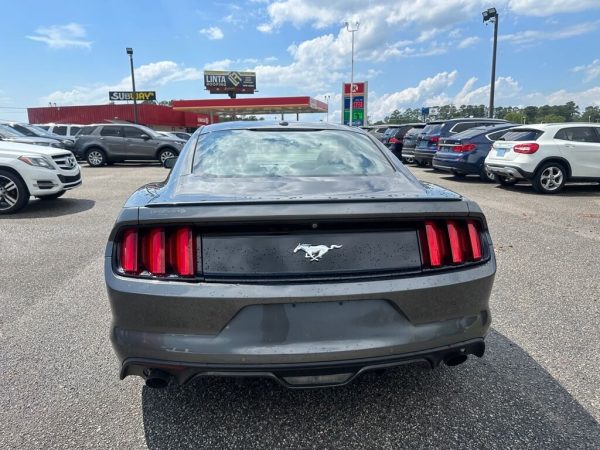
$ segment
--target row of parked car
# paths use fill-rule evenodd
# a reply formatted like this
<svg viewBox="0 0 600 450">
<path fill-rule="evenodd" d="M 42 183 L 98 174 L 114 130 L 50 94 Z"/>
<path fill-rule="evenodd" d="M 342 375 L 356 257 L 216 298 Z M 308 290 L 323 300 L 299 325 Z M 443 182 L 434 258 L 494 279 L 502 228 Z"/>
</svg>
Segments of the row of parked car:
<svg viewBox="0 0 600 450">
<path fill-rule="evenodd" d="M 159 132 L 143 126 L 131 124 L 105 124 L 91 125 L 57 124 L 37 125 L 3 120 L 0 124 L 0 214 L 7 214 L 16 212 L 26 206 L 31 196 L 44 200 L 55 199 L 62 196 L 68 190 L 78 187 L 82 183 L 80 169 L 76 159 L 87 161 L 90 166 L 95 167 L 127 160 L 148 161 L 165 161 L 176 156 L 191 135 L 187 133 L 175 132 Z"/>
<path fill-rule="evenodd" d="M 497 119 L 477 118 L 462 118 L 421 123 L 403 124 L 374 128 L 369 131 L 377 137 L 400 159 L 407 164 L 414 163 L 420 166 L 431 165 L 434 169 L 450 173 L 459 178 L 477 174 L 483 181 L 496 182 L 507 187 L 526 180 L 531 181 L 533 189 L 538 193 L 553 194 L 560 192 L 567 182 L 600 182 L 600 124 L 578 123 L 567 123 L 520 125 Z"/>
</svg>

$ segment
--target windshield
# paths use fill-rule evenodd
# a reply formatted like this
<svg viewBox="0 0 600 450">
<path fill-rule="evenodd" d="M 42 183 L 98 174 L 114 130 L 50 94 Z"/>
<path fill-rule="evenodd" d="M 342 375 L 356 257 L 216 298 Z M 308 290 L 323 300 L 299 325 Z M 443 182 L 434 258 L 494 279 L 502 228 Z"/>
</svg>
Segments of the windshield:
<svg viewBox="0 0 600 450">
<path fill-rule="evenodd" d="M 214 177 L 257 177 L 378 175 L 391 173 L 395 170 L 368 137 L 353 132 L 326 130 L 285 131 L 267 130 L 227 130 L 208 133 L 200 136 L 195 154 L 193 172 L 200 175 Z"/>
<path fill-rule="evenodd" d="M 8 126 L 0 124 L 0 135 L 4 138 L 14 138 L 23 137 L 24 135 L 20 133 Z"/>
</svg>

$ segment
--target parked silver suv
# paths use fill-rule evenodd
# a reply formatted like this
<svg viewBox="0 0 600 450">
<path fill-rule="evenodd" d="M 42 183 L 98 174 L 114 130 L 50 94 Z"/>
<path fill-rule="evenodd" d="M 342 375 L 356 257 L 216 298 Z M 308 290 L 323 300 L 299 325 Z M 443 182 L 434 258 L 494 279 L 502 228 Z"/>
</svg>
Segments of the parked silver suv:
<svg viewBox="0 0 600 450">
<path fill-rule="evenodd" d="M 177 156 L 187 141 L 181 139 L 164 136 L 145 126 L 130 124 L 103 124 L 101 125 L 92 125 L 84 127 L 78 135 L 73 153 L 80 159 L 86 160 L 90 166 L 95 167 L 125 161 L 159 161 L 164 164 L 165 160 Z"/>
</svg>

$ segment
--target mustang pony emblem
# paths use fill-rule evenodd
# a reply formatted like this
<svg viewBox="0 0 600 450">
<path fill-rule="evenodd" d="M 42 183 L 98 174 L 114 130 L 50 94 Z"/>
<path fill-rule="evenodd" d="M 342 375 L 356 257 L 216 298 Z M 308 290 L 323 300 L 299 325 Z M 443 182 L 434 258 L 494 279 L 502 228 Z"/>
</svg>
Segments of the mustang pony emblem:
<svg viewBox="0 0 600 450">
<path fill-rule="evenodd" d="M 310 261 L 319 261 L 329 250 L 342 248 L 342 245 L 334 245 L 328 246 L 324 245 L 300 244 L 294 249 L 293 253 L 297 253 L 299 250 L 303 250 L 305 253 L 305 258 L 310 259 Z"/>
</svg>

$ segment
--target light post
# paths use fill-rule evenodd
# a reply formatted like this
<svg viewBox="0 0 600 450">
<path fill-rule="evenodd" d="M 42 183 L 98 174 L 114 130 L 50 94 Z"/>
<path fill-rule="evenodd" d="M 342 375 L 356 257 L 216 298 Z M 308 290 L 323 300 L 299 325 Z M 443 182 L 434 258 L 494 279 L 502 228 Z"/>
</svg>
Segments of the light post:
<svg viewBox="0 0 600 450">
<path fill-rule="evenodd" d="M 134 123 L 138 124 L 138 115 L 137 104 L 136 93 L 134 73 L 133 58 L 133 49 L 131 48 L 126 48 L 126 53 L 129 55 L 130 59 L 131 76 L 132 82 L 133 99 L 134 113 Z"/>
<path fill-rule="evenodd" d="M 483 12 L 482 11 L 483 19 L 484 23 L 490 22 L 494 22 L 494 31 L 493 48 L 492 65 L 491 80 L 490 89 L 489 112 L 489 117 L 492 118 L 494 117 L 494 103 L 495 81 L 497 43 L 499 15 L 495 8 L 490 8 Z"/>
<path fill-rule="evenodd" d="M 353 91 L 354 85 L 353 87 L 354 64 L 354 34 L 359 28 L 359 22 L 358 21 L 354 22 L 345 22 L 345 24 L 347 31 L 351 32 L 352 36 L 351 59 L 351 72 L 350 95 L 350 99 L 349 122 L 349 126 L 353 126 Z"/>
<path fill-rule="evenodd" d="M 326 122 L 328 122 L 329 110 L 329 105 L 330 95 L 325 95 L 324 98 L 327 104 Z"/>
</svg>

